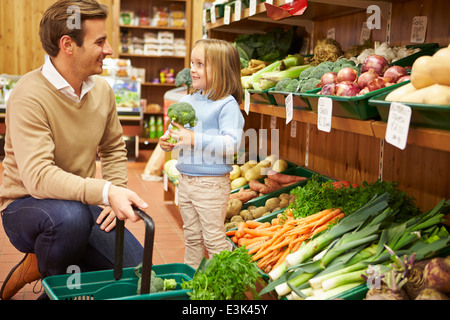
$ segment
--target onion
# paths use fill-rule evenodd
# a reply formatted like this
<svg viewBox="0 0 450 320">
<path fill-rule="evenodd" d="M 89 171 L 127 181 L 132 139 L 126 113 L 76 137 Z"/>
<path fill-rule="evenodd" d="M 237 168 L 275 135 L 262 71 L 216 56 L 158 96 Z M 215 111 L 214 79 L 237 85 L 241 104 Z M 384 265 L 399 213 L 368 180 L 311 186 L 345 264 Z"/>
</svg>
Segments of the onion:
<svg viewBox="0 0 450 320">
<path fill-rule="evenodd" d="M 380 77 L 378 77 L 371 80 L 367 83 L 367 88 L 370 90 L 368 91 L 372 91 L 380 89 L 386 87 L 386 82 Z"/>
<path fill-rule="evenodd" d="M 337 73 L 335 72 L 328 72 L 324 74 L 323 74 L 320 81 L 319 86 L 322 87 L 327 84 L 334 83 L 338 82 L 337 81 Z"/>
<path fill-rule="evenodd" d="M 370 92 L 368 88 L 369 87 L 365 87 L 362 89 L 361 90 L 358 94 L 359 95 L 363 95 Z"/>
<path fill-rule="evenodd" d="M 347 81 L 354 82 L 358 77 L 358 72 L 354 69 L 350 67 L 343 67 L 337 74 L 337 82 Z"/>
<path fill-rule="evenodd" d="M 355 82 L 347 81 L 341 81 L 343 82 L 338 82 L 335 86 L 335 92 L 337 96 L 355 96 L 360 92 L 360 88 L 358 86 Z"/>
<path fill-rule="evenodd" d="M 383 76 L 386 70 L 388 69 L 389 65 L 387 60 L 385 57 L 378 55 L 369 55 L 363 62 L 361 68 L 361 73 L 367 72 L 368 70 L 372 68 L 379 76 Z"/>
<path fill-rule="evenodd" d="M 358 86 L 362 89 L 366 87 L 367 87 L 367 83 L 371 80 L 378 77 L 378 74 L 375 73 L 373 69 L 369 69 L 369 71 L 367 71 L 361 74 L 358 78 L 357 82 Z"/>
<path fill-rule="evenodd" d="M 388 78 L 392 79 L 391 80 L 390 82 L 397 82 L 397 80 L 403 76 L 406 76 L 407 74 L 407 73 L 406 69 L 400 66 L 394 66 L 390 67 L 384 72 L 383 77 Z"/>
<path fill-rule="evenodd" d="M 404 76 L 400 77 L 397 81 L 397 83 L 401 83 L 401 82 L 410 80 L 411 78 L 411 76 L 409 75 Z"/>
<path fill-rule="evenodd" d="M 335 95 L 335 83 L 330 83 L 325 85 L 324 85 L 321 90 L 319 94 L 326 95 Z"/>
</svg>

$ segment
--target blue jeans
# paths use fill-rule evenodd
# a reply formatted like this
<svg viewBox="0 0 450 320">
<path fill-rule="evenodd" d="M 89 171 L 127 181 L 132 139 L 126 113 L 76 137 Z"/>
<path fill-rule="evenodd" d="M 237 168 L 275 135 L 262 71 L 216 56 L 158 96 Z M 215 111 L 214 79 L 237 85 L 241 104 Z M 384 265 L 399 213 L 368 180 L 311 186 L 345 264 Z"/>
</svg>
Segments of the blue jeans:
<svg viewBox="0 0 450 320">
<path fill-rule="evenodd" d="M 99 206 L 86 205 L 76 201 L 48 199 L 36 199 L 31 197 L 14 200 L 2 213 L 3 226 L 12 244 L 20 251 L 26 253 L 35 253 L 42 278 L 49 276 L 67 273 L 67 268 L 72 265 L 78 266 L 82 272 L 110 269 L 114 267 L 115 229 L 109 232 L 102 231 L 96 221 L 102 210 Z M 124 245 L 123 267 L 133 267 L 142 262 L 143 248 L 139 241 L 125 228 Z"/>
</svg>

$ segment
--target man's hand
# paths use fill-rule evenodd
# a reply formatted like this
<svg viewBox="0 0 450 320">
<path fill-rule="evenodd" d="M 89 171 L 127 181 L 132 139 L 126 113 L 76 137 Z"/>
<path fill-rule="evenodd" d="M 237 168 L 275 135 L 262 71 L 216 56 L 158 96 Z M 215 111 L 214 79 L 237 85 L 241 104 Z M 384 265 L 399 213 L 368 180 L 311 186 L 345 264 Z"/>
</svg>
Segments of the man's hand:
<svg viewBox="0 0 450 320">
<path fill-rule="evenodd" d="M 111 207 L 107 206 L 106 206 L 100 214 L 96 222 L 96 223 L 100 225 L 101 230 L 103 230 L 107 232 L 111 231 L 116 225 L 116 216 L 114 212 Z"/>
<path fill-rule="evenodd" d="M 134 205 L 143 210 L 148 208 L 148 204 L 143 200 L 134 192 L 126 188 L 111 185 L 109 188 L 108 197 L 110 206 L 115 214 L 119 220 L 123 220 L 128 219 L 133 222 L 139 221 L 140 217 L 133 212 L 132 205 Z"/>
</svg>

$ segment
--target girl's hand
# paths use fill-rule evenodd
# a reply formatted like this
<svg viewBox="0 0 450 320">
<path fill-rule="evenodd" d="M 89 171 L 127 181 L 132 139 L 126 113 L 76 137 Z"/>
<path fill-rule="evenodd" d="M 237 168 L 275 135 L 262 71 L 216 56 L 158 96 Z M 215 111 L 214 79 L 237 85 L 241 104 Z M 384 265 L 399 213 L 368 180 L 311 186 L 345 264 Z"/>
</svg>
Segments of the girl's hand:
<svg viewBox="0 0 450 320">
<path fill-rule="evenodd" d="M 188 146 L 193 146 L 195 143 L 195 136 L 194 132 L 185 128 L 181 125 L 175 122 L 172 122 L 172 125 L 178 128 L 180 130 L 172 130 L 174 129 L 169 130 L 170 134 L 173 138 L 178 139 L 178 143 L 175 145 L 179 146 L 183 145 Z"/>
<path fill-rule="evenodd" d="M 170 139 L 170 135 L 168 134 L 161 136 L 159 140 L 160 147 L 165 151 L 171 151 L 174 147 L 175 145 L 169 142 L 168 141 L 169 137 Z"/>
</svg>

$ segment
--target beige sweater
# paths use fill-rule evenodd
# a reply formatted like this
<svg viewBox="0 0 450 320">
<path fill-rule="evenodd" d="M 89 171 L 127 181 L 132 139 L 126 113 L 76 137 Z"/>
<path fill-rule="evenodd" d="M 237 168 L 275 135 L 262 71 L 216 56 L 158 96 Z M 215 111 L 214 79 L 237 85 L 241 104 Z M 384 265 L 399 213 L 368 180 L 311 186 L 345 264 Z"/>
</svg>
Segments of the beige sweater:
<svg viewBox="0 0 450 320">
<path fill-rule="evenodd" d="M 94 205 L 103 204 L 102 194 L 106 179 L 116 185 L 125 187 L 127 182 L 126 167 L 126 150 L 122 135 L 122 128 L 119 122 L 114 97 L 114 93 L 108 83 L 100 77 L 95 77 L 95 85 L 83 98 L 79 103 L 72 100 L 56 89 L 42 74 L 40 68 L 24 75 L 16 85 L 8 101 L 6 113 L 5 157 L 3 161 L 4 171 L 0 188 L 0 210 L 4 210 L 8 204 L 15 199 L 31 195 L 36 198 L 46 198 L 72 200 Z M 97 151 L 102 162 L 102 179 L 96 179 L 96 159 Z"/>
</svg>

